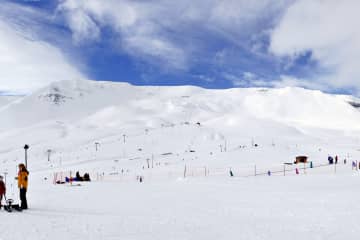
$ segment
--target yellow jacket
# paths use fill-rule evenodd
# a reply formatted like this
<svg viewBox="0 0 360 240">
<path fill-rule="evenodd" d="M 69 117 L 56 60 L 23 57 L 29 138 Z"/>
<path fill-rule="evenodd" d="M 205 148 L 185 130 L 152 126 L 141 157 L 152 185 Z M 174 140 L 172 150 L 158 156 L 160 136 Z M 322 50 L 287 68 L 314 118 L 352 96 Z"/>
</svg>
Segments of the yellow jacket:
<svg viewBox="0 0 360 240">
<path fill-rule="evenodd" d="M 27 189 L 28 185 L 28 172 L 26 171 L 19 171 L 18 176 L 18 186 L 19 188 L 23 188 Z"/>
</svg>

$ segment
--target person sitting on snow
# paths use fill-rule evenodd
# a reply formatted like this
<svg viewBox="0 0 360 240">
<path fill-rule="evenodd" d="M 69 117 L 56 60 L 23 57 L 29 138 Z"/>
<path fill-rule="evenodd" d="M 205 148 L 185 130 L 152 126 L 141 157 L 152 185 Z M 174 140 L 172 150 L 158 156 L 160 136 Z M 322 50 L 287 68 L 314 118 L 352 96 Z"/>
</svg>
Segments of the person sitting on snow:
<svg viewBox="0 0 360 240">
<path fill-rule="evenodd" d="M 83 181 L 84 180 L 82 176 L 81 178 L 79 171 L 77 171 L 76 174 L 76 179 L 75 177 L 76 181 Z"/>
<path fill-rule="evenodd" d="M 0 210 L 2 206 L 1 204 L 3 195 L 5 195 L 6 191 L 6 187 L 4 182 L 3 180 L 3 176 L 0 176 Z"/>
<path fill-rule="evenodd" d="M 89 173 L 85 173 L 83 179 L 85 181 L 91 181 L 90 178 L 90 177 Z"/>
</svg>

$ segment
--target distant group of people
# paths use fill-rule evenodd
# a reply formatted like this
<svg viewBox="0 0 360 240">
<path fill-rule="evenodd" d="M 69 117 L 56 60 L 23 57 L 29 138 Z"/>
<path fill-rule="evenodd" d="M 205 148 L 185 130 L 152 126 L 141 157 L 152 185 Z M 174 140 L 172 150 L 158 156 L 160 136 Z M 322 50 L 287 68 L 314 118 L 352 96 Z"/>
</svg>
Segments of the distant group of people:
<svg viewBox="0 0 360 240">
<path fill-rule="evenodd" d="M 338 157 L 336 154 L 335 159 L 331 156 L 329 154 L 328 158 L 328 162 L 330 165 L 335 163 L 334 162 L 336 163 L 334 164 L 338 164 Z"/>
<path fill-rule="evenodd" d="M 333 157 L 329 155 L 328 158 L 328 162 L 330 165 L 333 164 L 338 164 L 339 162 L 339 158 L 337 154 L 333 159 Z M 352 166 L 353 168 L 356 167 L 356 162 L 354 161 L 352 161 Z M 347 160 L 345 157 L 343 160 L 343 164 L 347 164 Z M 360 168 L 360 161 L 359 163 L 359 170 Z"/>
<path fill-rule="evenodd" d="M 80 174 L 78 170 L 76 173 L 76 180 L 79 181 L 91 181 L 90 178 L 90 177 L 89 173 L 85 173 L 83 176 L 83 178 Z"/>
<path fill-rule="evenodd" d="M 87 181 L 91 181 L 89 173 L 85 173 L 82 177 L 79 172 L 78 170 L 75 175 L 75 177 L 65 177 L 65 182 L 71 182 L 75 181 L 76 182 Z"/>
<path fill-rule="evenodd" d="M 26 195 L 28 187 L 28 177 L 29 173 L 26 167 L 23 163 L 22 163 L 18 165 L 19 170 L 17 176 L 15 179 L 17 180 L 19 191 L 20 201 L 20 205 L 21 209 L 28 209 L 27 199 Z M 2 206 L 1 201 L 2 203 L 3 196 L 6 196 L 6 184 L 5 184 L 3 176 L 0 176 L 0 209 Z"/>
<path fill-rule="evenodd" d="M 328 158 L 328 162 L 330 165 L 333 164 L 338 164 L 339 158 L 336 154 L 335 158 L 333 158 L 333 157 L 329 155 Z M 356 169 L 360 169 L 360 160 L 359 162 L 357 161 L 352 161 L 351 164 L 352 164 L 352 168 L 353 170 Z M 344 157 L 343 164 L 347 164 L 347 159 L 345 158 Z"/>
</svg>

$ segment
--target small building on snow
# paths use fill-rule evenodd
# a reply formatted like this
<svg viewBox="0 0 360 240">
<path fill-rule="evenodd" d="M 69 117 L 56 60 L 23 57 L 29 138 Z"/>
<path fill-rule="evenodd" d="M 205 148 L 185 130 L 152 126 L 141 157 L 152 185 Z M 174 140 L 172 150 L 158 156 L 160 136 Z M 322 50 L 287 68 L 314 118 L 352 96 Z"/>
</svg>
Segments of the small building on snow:
<svg viewBox="0 0 360 240">
<path fill-rule="evenodd" d="M 296 164 L 301 163 L 307 163 L 308 159 L 308 157 L 306 156 L 297 156 L 294 163 Z"/>
</svg>

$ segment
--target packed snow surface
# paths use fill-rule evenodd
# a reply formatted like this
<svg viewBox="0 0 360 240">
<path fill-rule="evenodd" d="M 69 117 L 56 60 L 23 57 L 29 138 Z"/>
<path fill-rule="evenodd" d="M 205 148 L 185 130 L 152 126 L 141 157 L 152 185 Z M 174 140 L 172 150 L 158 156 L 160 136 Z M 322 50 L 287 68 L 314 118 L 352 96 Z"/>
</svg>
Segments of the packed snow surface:
<svg viewBox="0 0 360 240">
<path fill-rule="evenodd" d="M 209 90 L 189 86 L 175 87 L 142 87 L 121 83 L 82 81 L 60 81 L 25 97 L 0 97 L 0 172 L 7 177 L 7 198 L 19 199 L 15 179 L 17 165 L 24 161 L 24 145 L 29 144 L 28 157 L 29 180 L 28 199 L 30 209 L 20 213 L 0 211 L 0 239 L 64 239 L 68 238 L 87 239 L 302 239 L 357 239 L 360 228 L 356 218 L 360 213 L 358 204 L 360 181 L 357 169 L 360 158 L 360 100 L 352 96 L 334 95 L 298 88 L 266 89 L 261 88 Z M 65 177 L 74 177 L 76 171 L 90 173 L 92 181 L 57 184 L 53 182 L 65 182 Z M 305 164 L 292 164 L 298 155 L 308 156 L 309 162 Z M 338 164 L 328 165 L 328 155 L 338 156 Z"/>
</svg>

